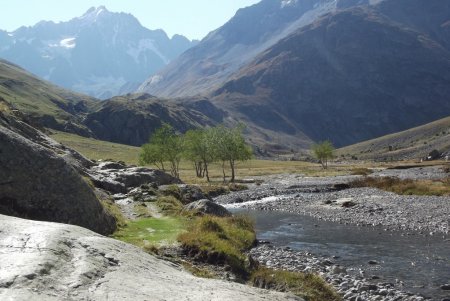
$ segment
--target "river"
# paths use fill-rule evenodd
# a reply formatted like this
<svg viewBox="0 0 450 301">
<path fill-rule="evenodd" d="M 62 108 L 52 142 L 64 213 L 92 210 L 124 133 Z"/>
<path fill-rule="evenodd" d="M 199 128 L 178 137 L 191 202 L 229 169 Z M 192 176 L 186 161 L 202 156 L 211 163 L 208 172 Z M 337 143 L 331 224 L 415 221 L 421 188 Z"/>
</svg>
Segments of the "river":
<svg viewBox="0 0 450 301">
<path fill-rule="evenodd" d="M 356 272 L 362 269 L 367 277 L 375 276 L 380 277 L 380 282 L 403 283 L 402 290 L 422 295 L 437 300 L 450 297 L 450 292 L 442 290 L 440 286 L 446 283 L 450 283 L 450 238 L 439 235 L 434 236 L 414 235 L 405 236 L 401 232 L 385 231 L 381 228 L 373 227 L 360 227 L 352 225 L 346 225 L 319 220 L 311 217 L 275 211 L 265 211 L 233 209 L 234 212 L 246 212 L 256 220 L 257 239 L 270 241 L 275 246 L 287 246 L 295 250 L 308 251 L 314 254 L 333 258 L 333 261 L 348 268 L 348 270 Z"/>
</svg>

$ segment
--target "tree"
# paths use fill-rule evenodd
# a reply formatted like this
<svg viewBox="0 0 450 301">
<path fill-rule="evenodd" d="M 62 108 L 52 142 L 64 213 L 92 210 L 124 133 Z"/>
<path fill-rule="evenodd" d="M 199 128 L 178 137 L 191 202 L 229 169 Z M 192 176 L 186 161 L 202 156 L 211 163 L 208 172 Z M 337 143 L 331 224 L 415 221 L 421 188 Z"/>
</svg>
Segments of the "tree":
<svg viewBox="0 0 450 301">
<path fill-rule="evenodd" d="M 213 133 L 213 129 L 209 128 L 210 129 L 202 129 L 190 130 L 185 133 L 184 140 L 184 151 L 185 157 L 189 160 L 193 162 L 196 172 L 197 177 L 201 177 L 202 178 L 206 176 L 208 182 L 210 181 L 208 168 L 209 164 L 215 161 L 215 155 Z"/>
<path fill-rule="evenodd" d="M 164 170 L 164 162 L 169 162 L 170 166 L 170 172 L 172 176 L 179 178 L 179 165 L 181 158 L 183 146 L 181 137 L 176 134 L 174 128 L 168 124 L 163 124 L 160 128 L 156 130 L 150 138 L 149 143 L 143 145 L 140 157 L 141 164 L 153 164 Z"/>
<path fill-rule="evenodd" d="M 319 160 L 321 164 L 324 169 L 327 169 L 328 165 L 328 160 L 333 158 L 334 156 L 334 147 L 332 143 L 327 140 L 322 142 L 318 143 L 312 145 L 311 149 L 314 156 Z"/>
<path fill-rule="evenodd" d="M 213 129 L 212 138 L 214 142 L 214 157 L 222 161 L 223 178 L 225 182 L 226 177 L 225 172 L 225 164 L 228 163 L 231 169 L 231 177 L 230 181 L 233 182 L 235 181 L 235 165 L 236 161 L 245 161 L 251 159 L 252 155 L 252 150 L 246 143 L 244 138 L 242 134 L 244 127 L 243 125 L 239 125 L 233 128 L 227 128 L 223 126 L 218 126 Z"/>
</svg>

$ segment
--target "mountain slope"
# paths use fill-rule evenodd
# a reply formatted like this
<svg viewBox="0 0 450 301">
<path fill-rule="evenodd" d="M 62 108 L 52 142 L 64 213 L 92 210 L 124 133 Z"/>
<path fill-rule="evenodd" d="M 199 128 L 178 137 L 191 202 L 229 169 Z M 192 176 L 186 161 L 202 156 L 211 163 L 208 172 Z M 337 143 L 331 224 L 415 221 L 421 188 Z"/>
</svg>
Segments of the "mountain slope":
<svg viewBox="0 0 450 301">
<path fill-rule="evenodd" d="M 442 153 L 450 154 L 450 116 L 424 125 L 403 131 L 345 147 L 338 150 L 338 155 L 350 156 L 354 156 L 359 159 L 392 160 L 415 159 L 426 157 L 431 151 L 436 150 Z"/>
<path fill-rule="evenodd" d="M 88 111 L 93 110 L 97 102 L 94 98 L 65 90 L 45 81 L 41 80 L 19 67 L 3 60 L 0 60 L 0 100 L 5 101 L 27 116 L 28 120 L 36 125 L 77 133 L 86 136 L 91 136 L 90 131 L 81 124 L 82 118 L 86 115 Z"/>
<path fill-rule="evenodd" d="M 299 29 L 267 50 L 233 76 L 231 80 L 215 91 L 213 101 L 218 106 L 261 128 L 290 135 L 302 133 L 313 140 L 331 139 L 338 147 L 403 130 L 450 115 L 450 51 L 438 40 L 433 39 L 429 29 L 417 21 L 413 27 L 388 18 L 384 13 L 385 3 L 401 1 L 387 1 L 378 6 L 352 8 L 327 15 L 312 24 Z M 428 2 L 436 9 L 424 11 L 421 0 L 403 1 L 403 5 L 409 4 L 409 13 L 428 13 L 421 19 L 440 20 L 442 26 L 434 26 L 433 33 L 437 36 L 443 36 L 440 31 L 446 30 L 445 24 L 450 20 L 449 2 L 441 1 Z M 437 19 L 431 11 L 444 15 Z M 401 10 L 403 6 L 398 4 L 397 9 Z M 396 13 L 392 7 L 391 14 Z"/>
<path fill-rule="evenodd" d="M 108 98 L 115 95 L 135 90 L 142 81 L 187 49 L 195 44 L 182 36 L 176 35 L 170 40 L 163 30 L 149 30 L 141 26 L 138 20 L 129 14 L 110 12 L 103 6 L 96 8 L 91 8 L 82 16 L 66 22 L 55 23 L 43 21 L 32 27 L 22 27 L 11 33 L 0 32 L 0 56 L 23 67 L 39 76 L 64 87 L 100 98 Z"/>
<path fill-rule="evenodd" d="M 214 125 L 223 120 L 224 113 L 215 107 L 208 101 L 204 99 L 197 99 L 185 100 L 181 102 L 174 100 L 160 99 L 147 94 L 128 94 L 128 95 L 116 97 L 102 102 L 100 107 L 95 111 L 87 115 L 84 123 L 95 135 L 99 139 L 130 145 L 139 146 L 147 142 L 152 133 L 164 123 L 171 124 L 178 132 L 184 132 L 189 129 Z"/>
<path fill-rule="evenodd" d="M 164 97 L 183 97 L 206 93 L 221 85 L 224 81 L 242 66 L 250 62 L 257 55 L 299 27 L 310 23 L 323 14 L 344 7 L 368 3 L 368 0 L 338 0 L 264 0 L 259 3 L 249 7 L 238 10 L 235 16 L 223 26 L 212 32 L 196 46 L 188 50 L 162 70 L 150 78 L 140 86 L 138 91 L 145 92 Z"/>
</svg>

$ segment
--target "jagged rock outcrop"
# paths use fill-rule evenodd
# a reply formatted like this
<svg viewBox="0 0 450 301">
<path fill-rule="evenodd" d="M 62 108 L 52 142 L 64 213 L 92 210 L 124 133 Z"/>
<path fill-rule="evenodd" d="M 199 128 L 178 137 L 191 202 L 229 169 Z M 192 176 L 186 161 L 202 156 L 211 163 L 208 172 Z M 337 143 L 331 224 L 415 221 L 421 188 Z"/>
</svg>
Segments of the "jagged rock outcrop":
<svg viewBox="0 0 450 301">
<path fill-rule="evenodd" d="M 114 231 L 116 227 L 116 220 L 105 211 L 96 196 L 93 189 L 80 173 L 93 163 L 74 151 L 68 149 L 47 137 L 37 130 L 14 117 L 0 112 L 0 213 L 31 219 L 58 222 L 78 225 L 103 234 L 108 234 Z"/>
<path fill-rule="evenodd" d="M 74 226 L 53 223 L 32 221 L 0 215 L 0 241 L 5 242 L 0 245 L 0 295 L 2 300 L 177 300 L 274 300 L 304 300 L 288 294 L 253 288 L 240 284 L 216 280 L 197 278 L 183 271 L 182 267 L 156 258 L 131 245 L 115 240 L 97 235 L 91 231 Z"/>
<path fill-rule="evenodd" d="M 164 172 L 159 170 L 142 167 L 128 166 L 119 162 L 102 162 L 97 165 L 93 166 L 88 172 L 91 179 L 96 187 L 103 189 L 113 194 L 120 193 L 125 193 L 132 188 L 138 187 L 143 184 L 154 183 L 158 185 L 179 184 L 181 181 Z"/>
</svg>

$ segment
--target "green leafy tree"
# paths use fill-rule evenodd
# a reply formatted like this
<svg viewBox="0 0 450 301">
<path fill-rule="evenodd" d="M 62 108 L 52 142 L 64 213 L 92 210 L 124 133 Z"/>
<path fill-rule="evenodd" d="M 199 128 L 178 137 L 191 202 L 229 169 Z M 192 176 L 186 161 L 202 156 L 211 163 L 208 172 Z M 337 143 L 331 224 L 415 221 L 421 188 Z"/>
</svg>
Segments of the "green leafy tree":
<svg viewBox="0 0 450 301">
<path fill-rule="evenodd" d="M 242 124 L 233 128 L 227 128 L 223 126 L 218 126 L 213 129 L 212 136 L 212 141 L 214 141 L 214 157 L 222 161 L 223 179 L 226 180 L 225 166 L 228 162 L 231 170 L 231 177 L 230 181 L 233 182 L 235 181 L 235 167 L 236 161 L 244 161 L 248 160 L 252 158 L 252 151 L 251 147 L 247 145 L 244 138 L 242 134 L 244 127 Z"/>
<path fill-rule="evenodd" d="M 193 162 L 196 172 L 197 177 L 201 177 L 202 178 L 206 176 L 208 182 L 210 181 L 208 168 L 209 164 L 216 160 L 215 155 L 214 143 L 214 138 L 213 129 L 198 129 L 194 130 L 190 130 L 185 133 L 184 140 L 184 151 L 185 157 L 189 160 Z"/>
<path fill-rule="evenodd" d="M 328 165 L 328 161 L 334 157 L 334 149 L 335 151 L 333 144 L 329 141 L 327 140 L 322 142 L 318 143 L 312 145 L 311 149 L 313 154 L 319 161 L 324 169 L 327 169 Z"/>
<path fill-rule="evenodd" d="M 164 162 L 169 162 L 171 175 L 179 179 L 179 164 L 181 159 L 183 147 L 182 139 L 169 124 L 163 124 L 150 138 L 149 143 L 143 145 L 140 156 L 140 160 L 141 164 L 153 164 L 164 170 Z"/>
</svg>

